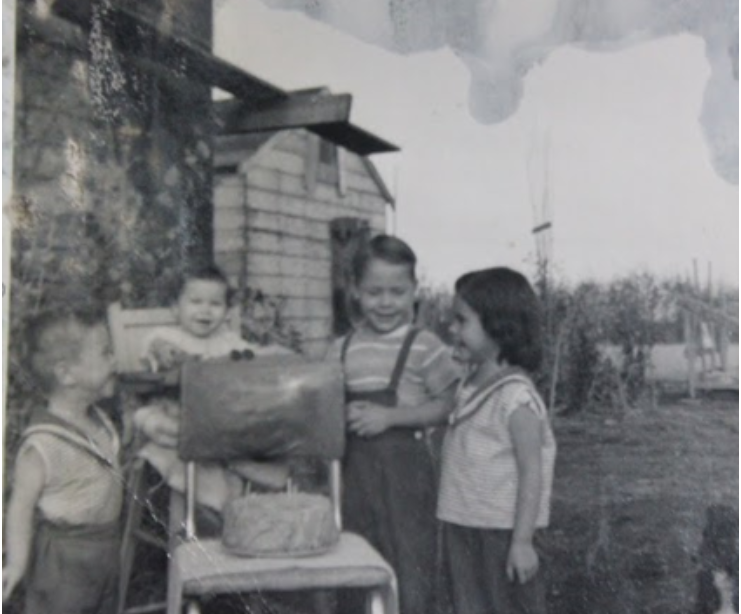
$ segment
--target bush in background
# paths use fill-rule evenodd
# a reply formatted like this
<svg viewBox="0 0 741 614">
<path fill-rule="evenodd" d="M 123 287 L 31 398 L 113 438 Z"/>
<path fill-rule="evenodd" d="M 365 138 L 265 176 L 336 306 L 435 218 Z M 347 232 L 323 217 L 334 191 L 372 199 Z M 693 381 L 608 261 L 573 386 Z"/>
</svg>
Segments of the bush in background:
<svg viewBox="0 0 741 614">
<path fill-rule="evenodd" d="M 647 390 L 651 351 L 656 343 L 677 343 L 683 341 L 681 313 L 677 306 L 677 296 L 689 291 L 686 285 L 675 280 L 661 280 L 647 272 L 629 274 L 608 283 L 584 282 L 572 286 L 554 279 L 538 279 L 534 285 L 543 305 L 543 327 L 544 359 L 542 369 L 535 376 L 536 382 L 551 411 L 570 413 L 588 410 L 605 409 L 622 410 L 635 404 Z M 446 288 L 423 283 L 418 294 L 417 322 L 438 334 L 447 344 L 451 342 L 449 330 L 451 319 L 452 291 Z M 728 301 L 737 300 L 738 291 L 726 290 Z"/>
</svg>

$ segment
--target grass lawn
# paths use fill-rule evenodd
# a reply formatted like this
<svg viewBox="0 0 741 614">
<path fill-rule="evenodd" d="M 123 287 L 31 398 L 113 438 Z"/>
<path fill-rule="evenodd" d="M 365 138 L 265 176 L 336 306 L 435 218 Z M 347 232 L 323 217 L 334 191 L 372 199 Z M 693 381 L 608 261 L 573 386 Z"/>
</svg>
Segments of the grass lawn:
<svg viewBox="0 0 741 614">
<path fill-rule="evenodd" d="M 554 426 L 559 444 L 551 526 L 546 536 L 550 614 L 690 614 L 694 603 L 696 570 L 692 560 L 700 541 L 706 507 L 716 503 L 735 505 L 738 500 L 738 399 L 730 401 L 705 400 L 692 404 L 679 402 L 629 410 L 621 415 L 594 414 L 556 418 Z M 133 592 L 135 601 L 159 600 L 164 596 L 166 558 L 143 549 L 137 562 Z M 204 614 L 224 614 L 248 611 L 275 614 L 308 614 L 305 596 L 276 600 L 271 599 L 261 608 L 245 607 L 251 600 L 215 600 L 205 605 Z"/>
<path fill-rule="evenodd" d="M 706 507 L 717 502 L 738 507 L 738 400 L 730 401 L 706 400 L 693 404 L 678 403 L 634 409 L 618 417 L 592 415 L 556 418 L 555 428 L 559 446 L 551 528 L 548 535 L 550 608 L 554 614 L 682 614 L 690 612 L 695 598 L 695 570 L 692 560 L 700 541 Z"/>
<path fill-rule="evenodd" d="M 546 537 L 550 613 L 555 614 L 690 614 L 695 600 L 695 567 L 692 559 L 700 543 L 706 507 L 717 502 L 736 506 L 738 499 L 738 400 L 705 400 L 692 404 L 681 402 L 632 409 L 621 415 L 587 415 L 556 418 L 554 426 L 559 445 L 551 527 Z M 281 606 L 273 601 L 273 612 L 302 612 L 299 599 Z M 208 612 L 245 611 L 219 605 Z"/>
</svg>

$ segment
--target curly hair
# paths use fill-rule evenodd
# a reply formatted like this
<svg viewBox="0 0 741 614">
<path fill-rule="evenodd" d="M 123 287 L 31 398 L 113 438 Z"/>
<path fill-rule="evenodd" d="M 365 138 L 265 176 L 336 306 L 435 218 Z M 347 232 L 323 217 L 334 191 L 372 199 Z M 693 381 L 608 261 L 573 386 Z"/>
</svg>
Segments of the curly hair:
<svg viewBox="0 0 741 614">
<path fill-rule="evenodd" d="M 55 369 L 59 364 L 68 361 L 74 361 L 79 358 L 86 334 L 92 328 L 105 324 L 104 315 L 98 310 L 84 308 L 75 309 L 47 311 L 39 315 L 30 322 L 26 330 L 27 350 L 31 370 L 37 378 L 43 392 L 51 392 L 57 384 Z"/>
<path fill-rule="evenodd" d="M 466 273 L 456 281 L 455 290 L 459 297 L 476 312 L 486 333 L 497 343 L 500 349 L 500 358 L 513 366 L 519 366 L 530 372 L 536 371 L 540 366 L 542 358 L 542 345 L 539 301 L 531 285 L 523 275 L 504 266 Z"/>
</svg>

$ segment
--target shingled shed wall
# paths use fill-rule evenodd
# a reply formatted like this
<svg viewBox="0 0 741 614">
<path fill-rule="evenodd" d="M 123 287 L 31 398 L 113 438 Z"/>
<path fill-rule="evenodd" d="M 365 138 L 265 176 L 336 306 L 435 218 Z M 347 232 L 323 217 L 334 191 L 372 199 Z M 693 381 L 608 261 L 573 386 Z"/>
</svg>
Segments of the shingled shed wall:
<svg viewBox="0 0 741 614">
<path fill-rule="evenodd" d="M 230 172 L 218 174 L 215 180 L 215 258 L 237 287 L 259 289 L 271 297 L 284 300 L 283 313 L 286 320 L 301 332 L 304 350 L 310 355 L 321 355 L 332 335 L 332 297 L 330 220 L 341 217 L 355 217 L 368 220 L 373 234 L 386 230 L 386 199 L 361 156 L 343 150 L 338 159 L 343 168 L 340 181 L 326 180 L 332 173 L 312 172 L 313 162 L 310 152 L 317 138 L 302 129 L 276 133 Z"/>
</svg>

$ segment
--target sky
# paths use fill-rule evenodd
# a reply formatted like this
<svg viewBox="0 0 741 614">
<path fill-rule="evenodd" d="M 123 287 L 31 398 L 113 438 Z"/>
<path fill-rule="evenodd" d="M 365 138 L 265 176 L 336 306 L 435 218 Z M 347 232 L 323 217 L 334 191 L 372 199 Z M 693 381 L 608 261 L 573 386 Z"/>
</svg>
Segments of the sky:
<svg viewBox="0 0 741 614">
<path fill-rule="evenodd" d="M 396 233 L 410 243 L 418 255 L 423 275 L 430 283 L 448 285 L 467 270 L 505 264 L 533 274 L 536 248 L 531 229 L 542 221 L 552 220 L 552 257 L 557 275 L 566 281 L 607 280 L 636 271 L 648 271 L 661 276 L 688 275 L 696 258 L 703 276 L 710 261 L 715 282 L 738 285 L 738 186 L 722 180 L 713 169 L 698 120 L 710 71 L 703 39 L 687 34 L 661 38 L 609 52 L 592 52 L 569 46 L 559 47 L 525 76 L 522 100 L 514 113 L 499 123 L 485 125 L 473 119 L 469 66 L 449 48 L 406 55 L 395 54 L 300 14 L 267 8 L 258 0 L 219 0 L 215 14 L 215 53 L 253 74 L 287 90 L 321 86 L 353 95 L 352 121 L 401 147 L 401 152 L 372 157 L 398 201 L 394 223 Z M 548 216 L 543 214 L 542 194 L 548 193 Z"/>
</svg>

